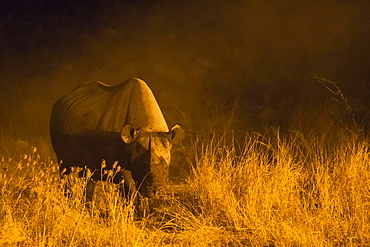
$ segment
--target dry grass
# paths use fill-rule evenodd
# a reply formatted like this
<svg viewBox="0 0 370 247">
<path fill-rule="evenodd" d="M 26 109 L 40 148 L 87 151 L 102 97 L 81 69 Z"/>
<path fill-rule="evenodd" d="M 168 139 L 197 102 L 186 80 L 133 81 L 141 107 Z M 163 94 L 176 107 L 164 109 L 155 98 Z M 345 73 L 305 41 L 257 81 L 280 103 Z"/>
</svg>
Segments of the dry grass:
<svg viewBox="0 0 370 247">
<path fill-rule="evenodd" d="M 27 156 L 23 155 L 17 160 L 1 160 L 0 168 L 0 246 L 368 246 L 370 242 L 370 169 L 369 144 L 353 132 L 338 129 L 325 137 L 297 132 L 283 134 L 276 130 L 269 134 L 247 134 L 243 148 L 237 146 L 231 135 L 195 140 L 187 155 L 192 164 L 191 173 L 182 184 L 173 185 L 172 192 L 149 202 L 150 209 L 144 212 L 120 198 L 115 188 L 108 183 L 101 183 L 92 205 L 86 207 L 83 195 L 87 180 L 71 176 L 68 180 L 60 180 L 58 172 L 58 165 L 50 160 L 42 161 L 34 148 Z M 67 181 L 74 192 L 70 198 L 63 195 L 63 187 Z"/>
</svg>

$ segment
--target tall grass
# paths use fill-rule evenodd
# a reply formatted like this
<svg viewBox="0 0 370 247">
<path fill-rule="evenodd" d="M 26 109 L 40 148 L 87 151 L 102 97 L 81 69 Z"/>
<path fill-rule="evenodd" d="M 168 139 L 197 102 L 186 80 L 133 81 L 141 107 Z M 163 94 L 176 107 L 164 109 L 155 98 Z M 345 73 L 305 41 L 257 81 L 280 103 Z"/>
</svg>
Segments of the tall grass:
<svg viewBox="0 0 370 247">
<path fill-rule="evenodd" d="M 202 215 L 215 226 L 220 227 L 232 233 L 237 239 L 241 239 L 253 246 L 269 245 L 280 246 L 300 246 L 365 245 L 369 244 L 369 195 L 369 155 L 368 144 L 359 140 L 357 136 L 350 132 L 345 134 L 338 133 L 339 144 L 335 146 L 333 150 L 328 150 L 320 143 L 318 138 L 306 139 L 299 133 L 295 133 L 281 137 L 277 131 L 273 137 L 263 137 L 254 135 L 248 136 L 243 152 L 238 156 L 236 148 L 218 141 L 206 146 L 198 157 L 193 173 L 188 182 L 192 192 L 196 195 L 196 208 L 200 209 Z"/>
<path fill-rule="evenodd" d="M 87 180 L 72 176 L 67 179 L 59 179 L 58 164 L 49 159 L 42 160 L 35 149 L 16 160 L 3 159 L 0 164 L 0 246 L 208 246 L 370 246 L 370 153 L 368 142 L 354 131 L 338 128 L 328 135 L 305 134 L 299 131 L 284 133 L 278 129 L 265 134 L 247 133 L 243 145 L 239 146 L 230 133 L 203 139 L 195 139 L 187 154 L 191 167 L 190 175 L 180 184 L 172 184 L 171 193 L 149 201 L 150 210 L 143 214 L 138 214 L 140 210 L 120 197 L 115 187 L 108 183 L 102 182 L 98 184 L 97 192 L 91 205 L 87 208 L 84 196 Z M 68 182 L 73 191 L 71 198 L 64 195 L 64 185 Z"/>
</svg>

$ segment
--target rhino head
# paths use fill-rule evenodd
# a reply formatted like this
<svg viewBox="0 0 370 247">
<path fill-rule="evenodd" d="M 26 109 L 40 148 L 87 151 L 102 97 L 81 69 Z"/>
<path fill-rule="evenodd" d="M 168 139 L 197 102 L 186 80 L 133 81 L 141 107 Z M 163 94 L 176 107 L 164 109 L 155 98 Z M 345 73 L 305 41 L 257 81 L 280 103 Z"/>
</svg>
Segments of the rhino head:
<svg viewBox="0 0 370 247">
<path fill-rule="evenodd" d="M 131 169 L 132 176 L 141 195 L 149 198 L 154 197 L 156 193 L 162 189 L 168 180 L 169 176 L 169 166 L 171 159 L 171 152 L 172 144 L 180 142 L 184 137 L 184 130 L 178 125 L 173 126 L 169 132 L 146 132 L 136 128 L 130 124 L 126 124 L 121 131 L 121 137 L 124 143 L 127 143 L 126 148 L 131 157 Z"/>
</svg>

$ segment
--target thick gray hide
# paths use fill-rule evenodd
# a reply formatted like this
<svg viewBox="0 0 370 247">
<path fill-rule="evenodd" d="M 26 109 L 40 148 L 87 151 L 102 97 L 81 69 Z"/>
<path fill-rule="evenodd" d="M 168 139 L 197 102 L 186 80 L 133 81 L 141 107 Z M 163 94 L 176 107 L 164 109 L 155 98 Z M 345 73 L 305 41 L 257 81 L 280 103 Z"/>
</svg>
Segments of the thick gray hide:
<svg viewBox="0 0 370 247">
<path fill-rule="evenodd" d="M 51 140 L 59 161 L 62 161 L 61 168 L 66 170 L 67 175 L 70 171 L 71 166 L 87 167 L 94 171 L 93 179 L 101 179 L 100 166 L 102 159 L 105 159 L 107 164 L 111 164 L 115 161 L 126 170 L 125 178 L 129 179 L 131 174 L 141 194 L 148 197 L 154 196 L 157 190 L 166 183 L 168 176 L 168 168 L 170 161 L 171 142 L 180 126 L 175 126 L 170 132 L 153 94 L 145 82 L 139 79 L 132 78 L 116 86 L 111 86 L 98 82 L 84 83 L 68 94 L 59 99 L 54 105 L 52 112 L 50 123 Z M 116 175 L 117 184 L 122 177 Z"/>
</svg>

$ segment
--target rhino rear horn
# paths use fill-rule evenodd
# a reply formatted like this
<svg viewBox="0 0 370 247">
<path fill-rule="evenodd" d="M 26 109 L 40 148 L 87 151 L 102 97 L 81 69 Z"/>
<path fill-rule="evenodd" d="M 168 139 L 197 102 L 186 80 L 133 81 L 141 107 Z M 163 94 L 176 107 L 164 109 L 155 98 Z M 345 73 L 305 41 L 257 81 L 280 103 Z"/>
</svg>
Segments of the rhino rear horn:
<svg viewBox="0 0 370 247">
<path fill-rule="evenodd" d="M 136 140 L 138 132 L 134 126 L 130 124 L 127 124 L 123 126 L 121 130 L 121 137 L 124 142 L 128 144 Z"/>
<path fill-rule="evenodd" d="M 171 128 L 170 132 L 171 138 L 171 142 L 176 144 L 177 143 L 181 142 L 181 140 L 185 138 L 185 133 L 183 129 L 182 129 L 180 125 L 176 124 Z"/>
</svg>

